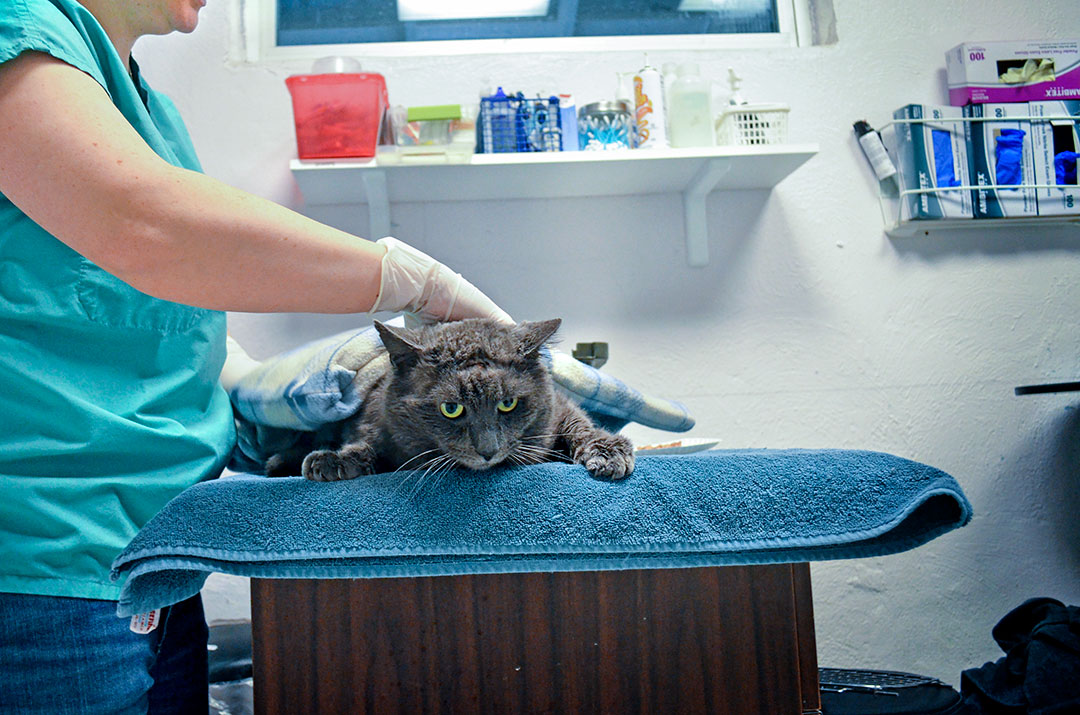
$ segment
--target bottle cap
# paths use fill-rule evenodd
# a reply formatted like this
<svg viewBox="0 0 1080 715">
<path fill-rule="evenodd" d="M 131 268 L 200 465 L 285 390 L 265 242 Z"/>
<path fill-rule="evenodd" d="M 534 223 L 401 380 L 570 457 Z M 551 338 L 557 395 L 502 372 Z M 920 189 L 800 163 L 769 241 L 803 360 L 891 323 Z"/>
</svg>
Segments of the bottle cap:
<svg viewBox="0 0 1080 715">
<path fill-rule="evenodd" d="M 317 59 L 313 64 L 312 69 L 313 74 L 356 73 L 361 73 L 361 65 L 359 61 L 354 58 L 339 56 L 328 56 Z"/>
<path fill-rule="evenodd" d="M 605 101 L 594 102 L 586 105 L 579 110 L 579 115 L 585 116 L 585 115 L 605 113 L 619 113 L 632 114 L 632 108 L 631 104 L 624 100 L 618 100 L 613 102 Z"/>
</svg>

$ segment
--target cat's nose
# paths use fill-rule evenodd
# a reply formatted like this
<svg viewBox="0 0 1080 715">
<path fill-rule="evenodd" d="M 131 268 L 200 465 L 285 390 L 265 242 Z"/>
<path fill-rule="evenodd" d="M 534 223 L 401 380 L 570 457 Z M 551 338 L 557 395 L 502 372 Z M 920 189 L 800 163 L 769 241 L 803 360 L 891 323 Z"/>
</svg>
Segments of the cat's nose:
<svg viewBox="0 0 1080 715">
<path fill-rule="evenodd" d="M 499 438 L 489 429 L 485 430 L 482 426 L 470 431 L 471 442 L 476 454 L 488 461 L 499 451 Z"/>
</svg>

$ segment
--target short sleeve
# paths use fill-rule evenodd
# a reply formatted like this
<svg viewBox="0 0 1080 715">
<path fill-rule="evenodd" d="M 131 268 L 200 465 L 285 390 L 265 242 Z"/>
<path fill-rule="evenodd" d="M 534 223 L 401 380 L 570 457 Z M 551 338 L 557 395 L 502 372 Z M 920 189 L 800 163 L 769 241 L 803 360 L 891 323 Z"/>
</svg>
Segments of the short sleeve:
<svg viewBox="0 0 1080 715">
<path fill-rule="evenodd" d="M 0 63 L 6 62 L 29 50 L 48 54 L 85 72 L 107 89 L 107 85 L 101 68 L 103 64 L 101 53 L 108 51 L 109 40 L 95 18 L 79 4 L 60 0 L 0 0 L 0 59 Z"/>
<path fill-rule="evenodd" d="M 177 108 L 171 99 L 162 93 L 150 90 L 149 94 L 150 112 L 164 139 L 172 150 L 179 166 L 202 173 L 202 167 L 189 134 Z"/>
<path fill-rule="evenodd" d="M 120 57 L 107 34 L 95 17 L 76 0 L 0 0 L 0 63 L 10 60 L 27 51 L 46 53 L 84 72 L 102 86 L 116 107 L 156 153 L 171 164 L 199 171 L 199 164 L 181 118 L 170 101 L 143 85 L 149 96 L 147 105 L 137 89 L 128 68 Z"/>
</svg>

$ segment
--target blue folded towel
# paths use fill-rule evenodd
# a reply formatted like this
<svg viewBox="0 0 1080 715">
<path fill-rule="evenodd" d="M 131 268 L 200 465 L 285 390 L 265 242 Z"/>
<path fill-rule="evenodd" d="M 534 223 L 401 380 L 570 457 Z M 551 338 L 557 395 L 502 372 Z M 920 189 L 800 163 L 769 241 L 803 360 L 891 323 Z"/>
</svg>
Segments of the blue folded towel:
<svg viewBox="0 0 1080 715">
<path fill-rule="evenodd" d="M 239 471 L 259 470 L 266 457 L 291 445 L 296 440 L 296 431 L 313 430 L 327 423 L 344 419 L 356 413 L 371 386 L 390 367 L 387 354 L 373 326 L 320 339 L 265 360 L 231 389 L 230 397 L 237 416 L 238 448 L 230 468 Z M 695 423 L 685 406 L 677 402 L 645 394 L 609 374 L 600 371 L 556 350 L 544 350 L 541 356 L 551 373 L 556 389 L 584 409 L 602 427 L 616 431 L 632 421 L 657 429 L 680 432 L 690 430 Z"/>
<path fill-rule="evenodd" d="M 114 578 L 128 576 L 120 597 L 119 615 L 131 615 L 174 603 L 197 593 L 210 572 L 269 578 L 354 578 L 510 572 L 660 568 L 805 561 L 875 556 L 913 548 L 969 521 L 972 509 L 955 480 L 937 469 L 884 453 L 845 450 L 731 450 L 679 456 L 639 457 L 634 475 L 618 483 L 592 479 L 582 466 L 560 463 L 501 468 L 487 472 L 454 471 L 420 484 L 419 472 L 398 472 L 333 483 L 242 475 L 196 484 L 174 499 L 140 531 L 114 563 Z"/>
</svg>

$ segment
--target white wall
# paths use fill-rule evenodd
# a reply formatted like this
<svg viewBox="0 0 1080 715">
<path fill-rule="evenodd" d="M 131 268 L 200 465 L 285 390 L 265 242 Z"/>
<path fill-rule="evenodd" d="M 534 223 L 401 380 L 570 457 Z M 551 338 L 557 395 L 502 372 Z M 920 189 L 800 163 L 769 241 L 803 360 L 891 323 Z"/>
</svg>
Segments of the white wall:
<svg viewBox="0 0 1080 715">
<path fill-rule="evenodd" d="M 1068 394 L 1014 397 L 1014 385 L 1080 378 L 1080 238 L 1074 228 L 992 229 L 925 239 L 891 240 L 884 236 L 872 176 L 854 141 L 850 123 L 862 117 L 879 124 L 905 102 L 944 103 L 943 54 L 960 41 L 1080 37 L 1075 0 L 1022 3 L 922 0 L 894 3 L 836 0 L 838 44 L 807 48 L 651 55 L 651 61 L 698 61 L 705 75 L 721 79 L 730 65 L 744 76 L 747 99 L 790 103 L 792 142 L 819 142 L 821 153 L 773 190 L 715 194 L 708 200 L 712 262 L 701 270 L 686 267 L 680 198 L 672 196 L 394 206 L 394 233 L 456 267 L 518 318 L 564 318 L 563 341 L 607 340 L 613 356 L 605 369 L 642 389 L 684 401 L 699 421 L 692 435 L 719 437 L 723 447 L 829 447 L 879 449 L 934 465 L 957 477 L 977 510 L 972 524 L 913 551 L 888 557 L 812 565 L 820 663 L 839 667 L 877 667 L 925 673 L 958 685 L 960 670 L 1000 657 L 989 631 L 1001 616 L 1028 597 L 1045 595 L 1080 604 L 1080 485 L 1080 396 Z M 150 83 L 173 96 L 187 120 L 208 174 L 291 206 L 302 206 L 287 166 L 295 146 L 284 76 L 303 67 L 271 69 L 227 66 L 228 4 L 211 2 L 194 37 L 147 38 L 135 50 Z M 366 61 L 365 69 L 386 75 L 394 104 L 470 101 L 483 78 L 515 88 L 572 91 L 582 101 L 604 98 L 613 90 L 614 72 L 638 67 L 638 53 L 530 57 L 502 56 Z M 354 325 L 365 317 L 234 315 L 231 329 L 258 356 Z M 207 592 L 211 618 L 243 612 L 244 585 L 217 578 Z M 320 210 L 311 214 L 362 235 L 367 227 L 363 206 Z M 644 441 L 670 436 L 630 427 L 629 436 Z"/>
</svg>

